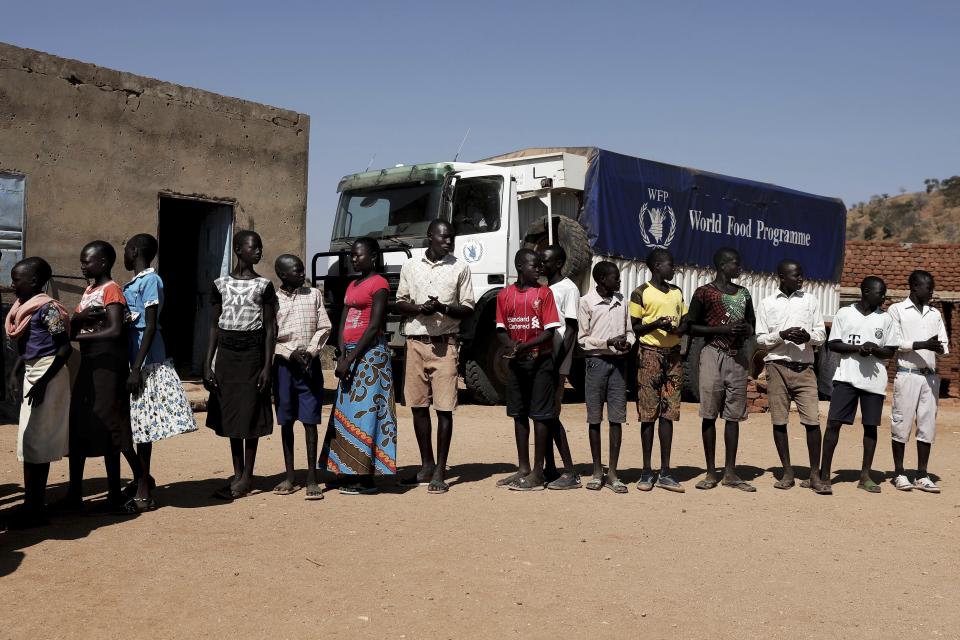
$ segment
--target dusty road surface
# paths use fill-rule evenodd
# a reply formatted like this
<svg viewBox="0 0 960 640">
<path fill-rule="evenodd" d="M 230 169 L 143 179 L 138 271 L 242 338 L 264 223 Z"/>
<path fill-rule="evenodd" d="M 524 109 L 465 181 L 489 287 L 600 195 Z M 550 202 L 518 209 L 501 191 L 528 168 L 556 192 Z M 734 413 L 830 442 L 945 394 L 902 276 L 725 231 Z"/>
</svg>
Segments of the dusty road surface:
<svg viewBox="0 0 960 640">
<path fill-rule="evenodd" d="M 741 429 L 741 472 L 760 488 L 754 495 L 726 488 L 698 492 L 693 486 L 703 467 L 695 405 L 684 405 L 674 448 L 675 466 L 687 494 L 600 491 L 518 493 L 494 488 L 495 480 L 511 470 L 515 457 L 511 425 L 500 407 L 464 406 L 457 412 L 450 493 L 440 496 L 392 485 L 377 496 L 344 496 L 330 490 L 323 501 L 305 502 L 303 492 L 284 497 L 270 494 L 283 466 L 279 435 L 262 440 L 257 493 L 229 504 L 210 498 L 229 470 L 229 446 L 206 429 L 156 445 L 154 456 L 160 509 L 134 518 L 79 516 L 57 518 L 49 528 L 0 534 L 0 587 L 6 604 L 0 628 L 2 638 L 297 638 L 543 638 L 566 637 L 724 638 L 907 638 L 960 636 L 960 405 L 944 406 L 931 468 L 940 477 L 944 494 L 898 493 L 886 482 L 879 496 L 855 489 L 862 433 L 855 427 L 843 432 L 836 466 L 841 477 L 831 498 L 805 490 L 775 491 L 773 469 L 778 466 L 767 415 L 753 415 Z M 15 458 L 15 426 L 0 426 L 0 511 L 20 502 L 20 470 Z M 563 414 L 578 463 L 589 461 L 583 405 L 568 404 Z M 626 429 L 622 477 L 635 483 L 640 467 L 639 433 L 635 423 Z M 400 407 L 400 463 L 408 472 L 418 460 L 409 412 Z M 102 463 L 88 463 L 88 495 L 104 491 Z M 805 461 L 803 433 L 794 415 L 791 426 L 793 460 Z M 52 467 L 50 499 L 64 493 L 66 461 Z M 875 467 L 891 469 L 889 440 L 882 438 Z M 907 465 L 915 465 L 915 450 L 910 446 Z"/>
</svg>

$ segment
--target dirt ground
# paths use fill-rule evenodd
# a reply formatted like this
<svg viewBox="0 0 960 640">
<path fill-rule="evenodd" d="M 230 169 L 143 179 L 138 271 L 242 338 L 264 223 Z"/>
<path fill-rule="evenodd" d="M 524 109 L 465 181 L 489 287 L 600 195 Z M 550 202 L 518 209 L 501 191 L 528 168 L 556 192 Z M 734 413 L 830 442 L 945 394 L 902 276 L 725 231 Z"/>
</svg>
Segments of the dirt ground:
<svg viewBox="0 0 960 640">
<path fill-rule="evenodd" d="M 703 465 L 695 405 L 685 405 L 675 438 L 674 463 L 688 493 L 585 491 L 521 493 L 494 488 L 495 479 L 511 471 L 515 457 L 511 424 L 500 407 L 462 406 L 456 415 L 451 491 L 441 497 L 392 485 L 377 496 L 344 496 L 329 490 L 324 501 L 305 502 L 303 492 L 284 497 L 269 493 L 283 470 L 279 434 L 262 440 L 257 494 L 228 504 L 210 497 L 229 470 L 228 444 L 205 429 L 156 445 L 154 454 L 159 510 L 133 518 L 71 516 L 39 530 L 0 534 L 0 583 L 7 603 L 0 627 L 2 638 L 186 637 L 311 638 L 546 638 L 562 636 L 680 638 L 764 637 L 769 638 L 960 637 L 960 552 L 956 543 L 960 529 L 960 404 L 949 400 L 942 410 L 931 470 L 941 477 L 942 496 L 896 492 L 888 482 L 878 496 L 854 488 L 861 453 L 859 428 L 845 430 L 838 453 L 839 481 L 831 498 L 803 490 L 779 491 L 772 488 L 777 460 L 768 415 L 753 415 L 741 428 L 740 471 L 760 488 L 754 495 L 724 488 L 704 492 L 693 489 Z M 0 425 L 0 509 L 6 510 L 21 500 L 21 471 L 15 457 L 16 427 Z M 583 405 L 567 404 L 563 415 L 581 473 L 588 474 L 589 455 Z M 409 412 L 400 406 L 399 457 L 404 472 L 412 470 L 418 459 Z M 641 461 L 638 427 L 626 427 L 622 477 L 636 482 Z M 88 463 L 88 496 L 105 489 L 101 462 Z M 50 499 L 64 493 L 66 461 L 52 466 Z M 806 460 L 802 428 L 793 420 L 791 430 L 794 461 Z M 875 468 L 891 469 L 890 441 L 881 439 Z M 910 447 L 907 466 L 915 464 L 915 450 Z"/>
</svg>

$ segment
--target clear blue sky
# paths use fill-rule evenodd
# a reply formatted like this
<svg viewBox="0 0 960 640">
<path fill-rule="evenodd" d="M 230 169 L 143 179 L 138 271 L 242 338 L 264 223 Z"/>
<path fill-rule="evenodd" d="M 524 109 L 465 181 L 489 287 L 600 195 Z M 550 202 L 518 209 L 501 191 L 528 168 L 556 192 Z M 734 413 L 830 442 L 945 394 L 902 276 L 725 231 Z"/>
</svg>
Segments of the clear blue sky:
<svg viewBox="0 0 960 640">
<path fill-rule="evenodd" d="M 340 176 L 364 169 L 374 153 L 376 166 L 451 159 L 467 127 L 473 129 L 460 158 L 470 160 L 528 146 L 599 146 L 624 153 L 764 181 L 856 202 L 876 193 L 923 189 L 922 179 L 960 174 L 960 4 L 953 2 L 732 2 L 590 2 L 566 10 L 561 2 L 206 2 L 7 2 L 0 25 L 1 41 L 310 114 L 309 247 L 317 251 L 326 245 Z"/>
</svg>

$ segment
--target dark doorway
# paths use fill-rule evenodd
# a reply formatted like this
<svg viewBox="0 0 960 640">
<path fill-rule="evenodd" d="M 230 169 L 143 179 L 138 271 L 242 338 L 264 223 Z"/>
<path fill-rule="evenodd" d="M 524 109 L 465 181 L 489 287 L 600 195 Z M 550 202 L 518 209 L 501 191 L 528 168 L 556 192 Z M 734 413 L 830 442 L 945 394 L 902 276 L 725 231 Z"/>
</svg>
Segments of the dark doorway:
<svg viewBox="0 0 960 640">
<path fill-rule="evenodd" d="M 160 319 L 168 357 L 173 358 L 178 372 L 184 379 L 201 375 L 209 332 L 210 314 L 210 291 L 215 279 L 229 271 L 231 264 L 230 240 L 234 213 L 232 204 L 160 195 L 158 239 L 159 243 L 158 271 L 165 284 L 165 302 Z"/>
</svg>

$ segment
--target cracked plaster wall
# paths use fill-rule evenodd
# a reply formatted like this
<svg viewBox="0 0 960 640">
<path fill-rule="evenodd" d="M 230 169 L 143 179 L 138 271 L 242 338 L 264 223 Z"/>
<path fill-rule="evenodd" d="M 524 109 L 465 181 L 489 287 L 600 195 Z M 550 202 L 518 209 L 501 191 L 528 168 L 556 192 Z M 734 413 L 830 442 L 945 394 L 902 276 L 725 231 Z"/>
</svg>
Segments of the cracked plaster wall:
<svg viewBox="0 0 960 640">
<path fill-rule="evenodd" d="M 309 119 L 307 115 L 177 85 L 0 43 L 0 170 L 27 175 L 25 255 L 43 255 L 58 274 L 79 275 L 78 252 L 90 240 L 101 238 L 117 245 L 137 232 L 157 233 L 159 194 L 176 194 L 234 202 L 236 229 L 254 228 L 264 237 L 264 265 L 271 265 L 276 255 L 289 252 L 304 255 L 305 243 Z M 73 302 L 79 283 L 66 280 L 57 283 L 66 301 Z M 272 276 L 272 268 L 263 270 L 263 275 Z"/>
</svg>

